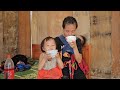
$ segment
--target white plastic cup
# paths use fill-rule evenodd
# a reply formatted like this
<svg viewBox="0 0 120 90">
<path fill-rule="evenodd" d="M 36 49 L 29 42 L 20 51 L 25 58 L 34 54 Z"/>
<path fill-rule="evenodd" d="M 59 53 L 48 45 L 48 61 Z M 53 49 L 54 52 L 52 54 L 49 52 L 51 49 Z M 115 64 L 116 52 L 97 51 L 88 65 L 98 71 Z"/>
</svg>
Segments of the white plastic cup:
<svg viewBox="0 0 120 90">
<path fill-rule="evenodd" d="M 48 49 L 47 54 L 51 55 L 52 58 L 56 57 L 55 56 L 58 52 L 58 50 L 49 50 Z"/>
</svg>

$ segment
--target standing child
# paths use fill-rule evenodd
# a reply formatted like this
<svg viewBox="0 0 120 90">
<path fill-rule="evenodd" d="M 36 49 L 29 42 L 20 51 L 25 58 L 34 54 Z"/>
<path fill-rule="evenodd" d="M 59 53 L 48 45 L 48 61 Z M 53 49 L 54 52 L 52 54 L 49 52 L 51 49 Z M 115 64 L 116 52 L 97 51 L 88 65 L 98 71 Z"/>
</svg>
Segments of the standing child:
<svg viewBox="0 0 120 90">
<path fill-rule="evenodd" d="M 50 37 L 46 37 L 41 43 L 41 50 L 42 52 L 39 59 L 38 72 L 37 79 L 61 79 L 62 75 L 62 70 L 61 70 L 63 67 L 63 63 L 60 56 L 60 53 L 58 53 L 54 56 L 52 56 L 46 52 L 53 51 L 57 50 L 56 49 L 56 43 L 54 39 L 55 38 Z"/>
</svg>

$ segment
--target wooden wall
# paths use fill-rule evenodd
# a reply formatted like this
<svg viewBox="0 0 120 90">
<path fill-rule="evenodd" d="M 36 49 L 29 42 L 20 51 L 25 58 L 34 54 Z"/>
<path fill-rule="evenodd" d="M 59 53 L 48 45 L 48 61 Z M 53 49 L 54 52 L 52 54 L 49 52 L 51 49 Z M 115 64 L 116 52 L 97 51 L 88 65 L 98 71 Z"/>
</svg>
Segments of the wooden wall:
<svg viewBox="0 0 120 90">
<path fill-rule="evenodd" d="M 85 11 L 33 11 L 32 14 L 31 30 L 32 38 L 32 44 L 40 44 L 44 37 L 45 38 L 47 36 L 51 36 L 55 37 L 61 34 L 62 34 L 62 23 L 63 19 L 67 16 L 74 16 L 78 21 L 79 26 L 78 27 L 76 34 L 79 35 L 84 35 L 88 38 L 86 39 L 89 40 L 90 32 L 90 25 L 89 12 Z"/>
<path fill-rule="evenodd" d="M 109 11 L 97 11 L 95 12 L 90 12 L 91 24 L 90 34 L 91 42 L 92 49 L 91 50 L 91 70 L 93 71 L 91 71 L 94 77 L 99 77 L 110 78 L 111 76 L 111 64 L 112 60 L 111 55 L 112 55 L 111 48 L 111 12 Z"/>
<path fill-rule="evenodd" d="M 10 53 L 12 56 L 12 57 L 16 55 L 17 54 L 22 54 L 30 57 L 31 55 L 31 36 L 30 21 L 30 16 L 29 11 L 18 11 L 20 12 L 16 11 L 0 11 L 0 62 L 1 62 L 6 59 L 6 54 Z"/>
<path fill-rule="evenodd" d="M 17 42 L 18 40 L 18 32 L 17 34 L 18 30 L 18 22 L 17 24 L 18 18 L 18 13 L 15 11 L 1 11 L 0 14 L 0 61 L 2 61 L 6 59 L 6 54 L 10 53 L 12 56 L 16 55 L 16 54 L 18 50 L 18 46 L 17 48 L 18 44 Z"/>
<path fill-rule="evenodd" d="M 3 38 L 4 37 L 3 39 L 4 49 L 4 54 L 9 53 L 13 54 L 12 55 L 12 56 L 16 55 L 18 48 L 17 49 L 18 43 L 17 44 L 18 40 L 18 13 L 15 11 L 5 11 L 7 12 L 3 12 L 3 22 L 4 32 L 3 30 L 4 34 Z"/>
<path fill-rule="evenodd" d="M 86 37 L 87 41 L 86 43 L 89 45 L 90 45 L 90 20 L 89 11 L 73 11 L 73 16 L 77 19 L 78 23 L 78 25 L 79 25 L 77 29 L 76 34 L 76 35 L 80 36 L 78 35 L 82 35 Z"/>
<path fill-rule="evenodd" d="M 112 51 L 111 49 L 112 55 L 112 71 L 111 69 L 112 74 L 111 78 L 120 78 L 120 11 L 113 11 L 112 14 L 112 39 L 111 37 L 112 41 Z"/>
<path fill-rule="evenodd" d="M 72 15 L 72 12 L 70 11 L 67 12 L 63 11 L 65 12 L 55 11 L 33 11 L 32 14 L 31 30 L 32 36 L 32 44 L 40 44 L 43 39 L 48 36 L 52 36 L 54 37 L 62 33 L 62 22 L 63 18 L 69 15 Z"/>
<path fill-rule="evenodd" d="M 3 61 L 3 15 L 1 10 L 0 13 L 0 62 Z"/>
</svg>

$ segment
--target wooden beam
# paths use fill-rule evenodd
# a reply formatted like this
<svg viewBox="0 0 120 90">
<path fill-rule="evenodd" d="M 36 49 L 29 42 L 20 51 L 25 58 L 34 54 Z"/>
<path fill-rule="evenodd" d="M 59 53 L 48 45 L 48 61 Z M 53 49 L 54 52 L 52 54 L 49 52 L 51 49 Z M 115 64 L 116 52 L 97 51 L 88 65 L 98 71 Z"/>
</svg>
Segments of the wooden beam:
<svg viewBox="0 0 120 90">
<path fill-rule="evenodd" d="M 31 56 L 31 37 L 30 22 L 30 12 L 28 11 L 19 11 L 18 14 L 18 19 L 19 17 L 18 21 L 19 19 L 18 24 L 19 27 L 17 28 L 19 29 L 18 34 L 18 45 L 19 51 L 18 49 L 19 54 L 22 54 L 27 56 Z"/>
</svg>

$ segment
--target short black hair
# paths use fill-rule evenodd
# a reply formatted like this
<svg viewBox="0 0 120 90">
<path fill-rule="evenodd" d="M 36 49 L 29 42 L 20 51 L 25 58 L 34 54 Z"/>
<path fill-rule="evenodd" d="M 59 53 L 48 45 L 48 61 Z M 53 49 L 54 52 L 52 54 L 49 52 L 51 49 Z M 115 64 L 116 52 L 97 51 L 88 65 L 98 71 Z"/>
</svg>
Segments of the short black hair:
<svg viewBox="0 0 120 90">
<path fill-rule="evenodd" d="M 75 24 L 77 29 L 78 25 L 77 21 L 74 17 L 70 16 L 66 16 L 68 17 L 64 18 L 62 25 L 63 29 L 64 29 L 66 24 Z"/>
<path fill-rule="evenodd" d="M 51 39 L 53 39 L 55 41 L 55 45 L 56 43 L 55 38 L 49 36 L 45 38 L 44 38 L 41 43 L 40 47 L 42 52 L 46 52 L 43 50 L 43 48 L 45 41 L 47 41 Z"/>
</svg>

